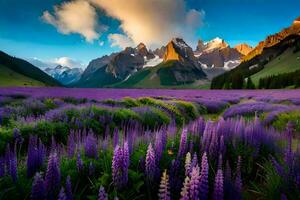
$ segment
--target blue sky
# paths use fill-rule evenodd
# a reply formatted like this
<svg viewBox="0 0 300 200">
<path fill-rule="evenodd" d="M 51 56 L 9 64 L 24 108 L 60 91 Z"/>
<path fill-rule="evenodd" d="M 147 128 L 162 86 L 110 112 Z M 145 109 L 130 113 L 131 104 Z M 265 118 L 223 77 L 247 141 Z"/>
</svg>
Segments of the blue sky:
<svg viewBox="0 0 300 200">
<path fill-rule="evenodd" d="M 62 8 L 63 3 L 70 5 L 76 1 L 48 0 L 0 0 L 0 50 L 21 58 L 37 58 L 43 61 L 53 61 L 64 56 L 79 62 L 83 65 L 87 64 L 90 60 L 115 51 L 119 51 L 122 45 L 135 45 L 139 40 L 144 39 L 148 46 L 159 46 L 158 41 L 162 43 L 174 33 L 183 37 L 194 47 L 198 38 L 206 41 L 218 37 L 225 39 L 231 46 L 244 42 L 254 46 L 268 35 L 277 32 L 283 28 L 289 26 L 296 17 L 300 16 L 300 0 L 287 0 L 283 1 L 271 0 L 159 0 L 164 3 L 160 6 L 156 0 L 157 4 L 148 8 L 152 0 L 140 0 L 139 6 L 133 5 L 137 0 L 127 0 L 133 4 L 127 8 L 119 10 L 121 0 L 75 0 L 89 2 L 86 14 L 79 17 L 83 19 L 90 13 L 96 13 L 93 17 L 94 26 L 84 27 L 86 31 L 78 30 L 77 22 L 71 27 L 65 24 L 61 26 L 61 21 L 59 17 L 66 7 Z M 78 15 L 82 10 L 71 7 L 74 15 Z M 55 12 L 54 5 L 59 6 L 61 12 Z M 159 17 L 152 22 L 150 17 L 157 16 L 156 9 Z M 45 11 L 49 14 L 46 20 Z M 77 6 L 87 5 L 83 3 Z M 141 22 L 137 21 L 139 17 Z"/>
</svg>

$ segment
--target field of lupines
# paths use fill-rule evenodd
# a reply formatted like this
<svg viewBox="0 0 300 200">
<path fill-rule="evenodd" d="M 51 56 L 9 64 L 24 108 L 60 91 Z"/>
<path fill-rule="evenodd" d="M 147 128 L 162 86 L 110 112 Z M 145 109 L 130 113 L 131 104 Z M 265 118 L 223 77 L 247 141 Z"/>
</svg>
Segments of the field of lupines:
<svg viewBox="0 0 300 200">
<path fill-rule="evenodd" d="M 216 200 L 229 199 L 300 199 L 300 144 L 298 145 L 300 129 L 300 90 L 248 91 L 152 90 L 59 89 L 55 88 L 1 88 L 0 96 L 0 199 L 59 199 L 63 200 L 80 199 L 159 199 L 164 200 L 173 199 L 192 200 L 212 199 Z"/>
</svg>

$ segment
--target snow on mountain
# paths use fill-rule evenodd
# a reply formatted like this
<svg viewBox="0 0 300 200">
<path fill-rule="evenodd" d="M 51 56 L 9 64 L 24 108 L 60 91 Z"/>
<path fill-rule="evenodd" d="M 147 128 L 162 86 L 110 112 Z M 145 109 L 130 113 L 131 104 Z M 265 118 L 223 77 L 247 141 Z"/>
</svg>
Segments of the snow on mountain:
<svg viewBox="0 0 300 200">
<path fill-rule="evenodd" d="M 65 85 L 75 82 L 79 80 L 83 72 L 84 71 L 80 68 L 71 68 L 64 66 L 59 65 L 54 68 L 47 68 L 44 70 L 47 74 L 51 76 L 60 82 Z"/>
<path fill-rule="evenodd" d="M 157 55 L 155 55 L 155 57 L 153 59 L 147 60 L 147 57 L 144 57 L 145 61 L 145 66 L 144 64 L 143 68 L 151 67 L 154 67 L 161 63 L 162 61 L 163 63 L 163 59 L 161 58 Z"/>
</svg>

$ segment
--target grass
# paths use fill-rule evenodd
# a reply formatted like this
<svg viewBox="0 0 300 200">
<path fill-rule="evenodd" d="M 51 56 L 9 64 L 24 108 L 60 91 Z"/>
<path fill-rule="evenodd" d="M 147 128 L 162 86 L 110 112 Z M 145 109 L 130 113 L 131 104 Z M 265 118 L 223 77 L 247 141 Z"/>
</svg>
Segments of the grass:
<svg viewBox="0 0 300 200">
<path fill-rule="evenodd" d="M 45 84 L 41 82 L 30 78 L 16 72 L 2 65 L 0 65 L 0 86 L 4 87 L 11 86 L 45 86 Z"/>
<path fill-rule="evenodd" d="M 148 68 L 146 68 L 136 73 L 129 78 L 125 81 L 112 85 L 112 87 L 123 88 L 147 88 L 168 89 L 209 89 L 210 87 L 210 82 L 208 81 L 197 81 L 193 83 L 181 84 L 175 84 L 169 85 L 170 82 L 174 83 L 174 77 L 170 76 L 167 69 L 172 64 L 171 62 L 164 65 L 160 64 L 154 67 Z"/>
<path fill-rule="evenodd" d="M 293 53 L 293 49 L 289 49 L 272 61 L 265 65 L 264 69 L 253 75 L 251 77 L 255 85 L 258 85 L 260 77 L 261 78 L 262 78 L 273 75 L 279 75 L 277 74 L 292 72 L 300 69 L 300 58 L 300 52 Z"/>
</svg>

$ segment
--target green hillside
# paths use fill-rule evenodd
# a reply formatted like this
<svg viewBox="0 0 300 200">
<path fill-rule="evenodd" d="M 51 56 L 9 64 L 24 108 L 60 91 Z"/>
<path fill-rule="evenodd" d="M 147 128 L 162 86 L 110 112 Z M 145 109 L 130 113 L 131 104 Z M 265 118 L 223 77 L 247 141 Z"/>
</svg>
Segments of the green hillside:
<svg viewBox="0 0 300 200">
<path fill-rule="evenodd" d="M 295 53 L 293 49 L 289 49 L 282 54 L 268 63 L 264 66 L 264 69 L 253 75 L 251 77 L 255 85 L 258 85 L 259 81 L 259 79 L 264 78 L 268 76 L 277 75 L 279 74 L 293 72 L 300 69 L 300 51 L 296 52 Z"/>
<path fill-rule="evenodd" d="M 41 82 L 48 86 L 61 86 L 61 84 L 55 79 L 50 76 L 49 75 L 33 65 L 26 61 L 15 57 L 13 57 L 1 51 L 0 52 L 0 65 L 4 66 L 12 71 L 29 78 L 32 80 L 36 80 L 37 82 Z M 2 79 L 1 75 L 0 79 Z M 11 81 L 13 80 L 8 80 Z M 11 83 L 6 83 L 9 84 Z"/>
<path fill-rule="evenodd" d="M 127 88 L 167 88 L 182 89 L 186 88 L 203 89 L 209 89 L 209 82 L 205 79 L 195 82 L 189 82 L 185 83 L 176 81 L 176 79 L 173 72 L 172 71 L 172 67 L 177 64 L 176 61 L 168 61 L 170 62 L 160 64 L 155 67 L 149 68 L 147 68 L 136 73 L 130 77 L 125 81 L 113 85 L 110 87 Z M 185 73 L 184 71 L 181 73 Z"/>
<path fill-rule="evenodd" d="M 8 68 L 2 65 L 0 65 L 0 87 L 20 86 L 45 86 L 45 84 L 43 83 L 27 77 L 16 72 L 15 72 Z"/>
</svg>

